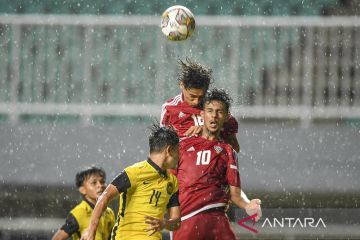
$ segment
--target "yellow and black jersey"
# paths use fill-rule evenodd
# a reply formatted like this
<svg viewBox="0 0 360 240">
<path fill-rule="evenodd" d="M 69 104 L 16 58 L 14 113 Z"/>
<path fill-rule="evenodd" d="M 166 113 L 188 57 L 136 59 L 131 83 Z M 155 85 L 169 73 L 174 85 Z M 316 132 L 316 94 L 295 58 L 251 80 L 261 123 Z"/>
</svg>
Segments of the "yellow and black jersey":
<svg viewBox="0 0 360 240">
<path fill-rule="evenodd" d="M 70 212 L 67 218 L 65 224 L 60 228 L 63 230 L 70 236 L 72 235 L 73 240 L 79 240 L 84 230 L 88 227 L 90 220 L 94 207 L 92 203 L 85 199 L 73 209 Z M 114 225 L 115 221 L 115 216 L 113 212 L 110 208 L 107 208 L 102 216 L 101 216 L 97 230 L 95 240 L 104 240 L 110 239 L 112 229 Z"/>
<path fill-rule="evenodd" d="M 125 168 L 123 172 L 115 178 L 111 184 L 115 186 L 120 193 L 120 199 L 118 216 L 113 231 L 111 239 L 118 240 L 124 239 L 129 240 L 161 239 L 161 233 L 158 232 L 148 237 L 149 232 L 144 232 L 150 226 L 145 223 L 145 216 L 150 216 L 162 219 L 167 209 L 172 207 L 179 206 L 178 195 L 178 182 L 174 175 L 163 170 L 150 159 L 149 159 Z"/>
</svg>

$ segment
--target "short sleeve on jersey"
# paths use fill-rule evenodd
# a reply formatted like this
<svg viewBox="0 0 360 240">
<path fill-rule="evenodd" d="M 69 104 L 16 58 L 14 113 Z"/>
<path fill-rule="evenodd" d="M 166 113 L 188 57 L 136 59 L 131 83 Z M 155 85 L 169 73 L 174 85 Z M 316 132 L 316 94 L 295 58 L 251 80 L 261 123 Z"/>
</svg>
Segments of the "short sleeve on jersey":
<svg viewBox="0 0 360 240">
<path fill-rule="evenodd" d="M 232 116 L 230 116 L 228 120 L 228 121 L 225 122 L 223 127 L 222 136 L 225 137 L 234 134 L 238 133 L 238 123 L 236 119 Z"/>
<path fill-rule="evenodd" d="M 230 150 L 228 150 L 229 158 L 227 174 L 227 180 L 230 185 L 238 187 L 241 187 L 241 183 L 239 174 L 239 170 L 237 156 L 236 152 L 232 149 Z"/>
<path fill-rule="evenodd" d="M 119 192 L 124 192 L 129 188 L 131 187 L 130 179 L 125 171 L 124 171 L 118 175 L 111 183 L 111 184 L 115 186 Z"/>
<path fill-rule="evenodd" d="M 170 125 L 169 120 L 169 116 L 165 105 L 166 105 L 165 103 L 162 107 L 162 110 L 160 118 L 160 126 L 163 127 Z"/>
<path fill-rule="evenodd" d="M 65 224 L 61 227 L 61 230 L 65 231 L 70 237 L 72 235 L 79 230 L 79 225 L 76 219 L 73 214 L 69 213 L 66 219 L 66 220 Z"/>
<path fill-rule="evenodd" d="M 176 192 L 170 197 L 169 202 L 167 205 L 167 208 L 176 207 L 176 206 L 180 206 L 179 200 L 178 195 L 179 197 L 179 193 L 178 191 Z"/>
</svg>

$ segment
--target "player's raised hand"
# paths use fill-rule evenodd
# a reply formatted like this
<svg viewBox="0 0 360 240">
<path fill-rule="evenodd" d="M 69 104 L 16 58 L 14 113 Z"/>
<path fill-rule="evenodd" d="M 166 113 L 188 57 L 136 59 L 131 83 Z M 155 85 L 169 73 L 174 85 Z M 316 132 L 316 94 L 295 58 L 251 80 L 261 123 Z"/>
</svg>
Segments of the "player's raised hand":
<svg viewBox="0 0 360 240">
<path fill-rule="evenodd" d="M 150 225 L 151 226 L 144 231 L 148 232 L 151 231 L 148 236 L 150 236 L 157 232 L 157 231 L 161 231 L 164 227 L 164 222 L 160 219 L 149 216 L 145 216 L 145 223 Z"/>
<path fill-rule="evenodd" d="M 250 216 L 254 214 L 257 214 L 255 218 L 255 221 L 257 221 L 261 218 L 262 214 L 261 207 L 261 200 L 259 199 L 253 199 L 246 205 L 245 209 L 246 213 Z"/>
<path fill-rule="evenodd" d="M 185 136 L 192 136 L 196 135 L 196 136 L 200 134 L 202 130 L 202 126 L 192 126 L 185 132 Z"/>
</svg>

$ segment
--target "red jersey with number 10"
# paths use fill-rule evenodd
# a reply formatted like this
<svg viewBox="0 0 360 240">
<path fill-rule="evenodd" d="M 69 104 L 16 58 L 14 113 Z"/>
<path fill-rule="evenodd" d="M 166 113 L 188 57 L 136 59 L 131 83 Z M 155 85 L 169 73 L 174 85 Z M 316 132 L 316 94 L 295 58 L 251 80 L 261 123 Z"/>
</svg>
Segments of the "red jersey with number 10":
<svg viewBox="0 0 360 240">
<path fill-rule="evenodd" d="M 174 128 L 177 132 L 179 137 L 184 137 L 187 130 L 192 126 L 201 126 L 204 124 L 203 120 L 200 115 L 200 109 L 191 106 L 184 101 L 181 94 L 171 99 L 162 106 L 162 110 L 160 122 L 161 126 L 169 126 Z M 236 119 L 231 115 L 227 122 L 225 122 L 223 128 L 221 132 L 221 137 L 225 138 L 229 135 L 238 133 L 238 123 Z"/>
<path fill-rule="evenodd" d="M 202 211 L 213 208 L 227 206 L 229 198 L 229 185 L 240 187 L 240 179 L 237 164 L 236 154 L 230 145 L 218 140 L 208 140 L 199 136 L 192 136 L 194 137 L 184 138 L 180 143 L 180 158 L 177 170 L 175 171 L 179 184 L 179 198 L 181 209 L 182 220 L 189 218 Z"/>
</svg>

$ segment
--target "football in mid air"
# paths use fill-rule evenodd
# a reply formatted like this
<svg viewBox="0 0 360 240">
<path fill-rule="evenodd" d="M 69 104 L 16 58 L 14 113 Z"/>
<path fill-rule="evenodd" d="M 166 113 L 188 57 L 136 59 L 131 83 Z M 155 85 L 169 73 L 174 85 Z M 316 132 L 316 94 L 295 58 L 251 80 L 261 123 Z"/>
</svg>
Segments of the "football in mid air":
<svg viewBox="0 0 360 240">
<path fill-rule="evenodd" d="M 195 20 L 194 16 L 191 11 L 187 8 L 183 6 L 179 5 L 175 5 L 166 9 L 162 15 L 161 20 L 161 29 L 165 36 L 171 41 L 180 41 L 185 40 L 191 36 L 195 28 Z"/>
</svg>

